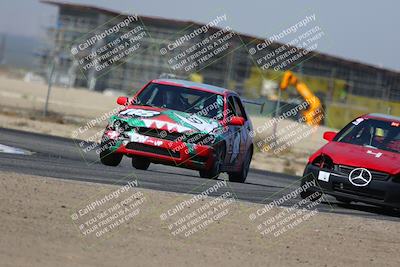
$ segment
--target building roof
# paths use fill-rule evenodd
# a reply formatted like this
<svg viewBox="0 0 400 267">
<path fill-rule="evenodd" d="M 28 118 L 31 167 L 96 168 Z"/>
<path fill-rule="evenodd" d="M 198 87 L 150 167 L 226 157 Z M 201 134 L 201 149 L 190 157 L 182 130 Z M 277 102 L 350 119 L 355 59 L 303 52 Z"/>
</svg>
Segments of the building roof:
<svg viewBox="0 0 400 267">
<path fill-rule="evenodd" d="M 355 60 L 346 59 L 341 57 L 328 55 L 328 54 L 315 51 L 311 51 L 310 54 L 312 54 L 319 58 L 355 67 L 360 67 L 365 69 L 376 70 L 384 70 L 391 73 L 395 75 L 399 75 L 400 71 L 385 68 L 371 64 L 363 63 L 359 61 Z M 130 14 L 121 12 L 92 5 L 78 4 L 64 1 L 48 0 L 40 0 L 41 4 L 42 3 L 58 6 L 67 7 L 79 10 L 86 11 L 90 10 L 107 14 L 115 16 L 120 15 L 128 15 Z M 169 19 L 160 17 L 152 16 L 139 16 L 143 20 L 160 23 L 171 25 L 175 25 L 185 27 L 189 24 L 198 26 L 202 26 L 205 24 L 197 22 L 188 20 L 181 20 Z M 260 42 L 265 40 L 262 38 L 253 36 L 246 34 L 236 32 L 243 39 L 247 41 L 255 40 Z M 283 43 L 274 42 L 278 48 Z M 219 30 L 219 27 L 210 27 L 210 29 L 214 29 Z"/>
<path fill-rule="evenodd" d="M 186 80 L 174 79 L 154 79 L 156 80 L 152 80 L 152 82 L 157 83 L 172 84 L 176 84 L 184 87 L 191 88 L 203 89 L 214 93 L 220 94 L 224 94 L 230 92 L 230 93 L 234 93 L 233 91 L 220 87 L 212 85 L 201 83 L 194 82 Z"/>
</svg>

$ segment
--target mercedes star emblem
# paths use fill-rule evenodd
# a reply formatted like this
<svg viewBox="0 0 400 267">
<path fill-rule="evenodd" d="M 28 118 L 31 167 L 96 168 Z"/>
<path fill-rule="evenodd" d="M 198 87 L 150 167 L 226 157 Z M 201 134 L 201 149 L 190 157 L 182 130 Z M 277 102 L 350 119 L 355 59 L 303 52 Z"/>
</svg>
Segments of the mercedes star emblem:
<svg viewBox="0 0 400 267">
<path fill-rule="evenodd" d="M 348 178 L 349 178 L 350 183 L 354 185 L 354 186 L 358 186 L 361 187 L 366 186 L 371 182 L 372 178 L 371 172 L 368 170 L 364 168 L 356 168 L 351 171 Z"/>
</svg>

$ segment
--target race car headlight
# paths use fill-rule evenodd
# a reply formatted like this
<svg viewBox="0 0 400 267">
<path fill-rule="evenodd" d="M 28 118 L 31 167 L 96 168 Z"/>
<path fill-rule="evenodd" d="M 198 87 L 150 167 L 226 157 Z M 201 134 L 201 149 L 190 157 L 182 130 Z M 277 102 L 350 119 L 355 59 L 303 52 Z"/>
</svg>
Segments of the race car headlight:
<svg viewBox="0 0 400 267">
<path fill-rule="evenodd" d="M 133 128 L 126 122 L 119 120 L 114 120 L 109 126 L 111 130 L 112 130 L 116 131 L 120 133 L 124 133 L 126 131 L 131 131 Z"/>
<path fill-rule="evenodd" d="M 107 127 L 107 129 L 111 130 L 116 131 L 119 129 L 120 121 L 118 120 L 112 120 L 114 121 L 110 121 Z"/>
</svg>

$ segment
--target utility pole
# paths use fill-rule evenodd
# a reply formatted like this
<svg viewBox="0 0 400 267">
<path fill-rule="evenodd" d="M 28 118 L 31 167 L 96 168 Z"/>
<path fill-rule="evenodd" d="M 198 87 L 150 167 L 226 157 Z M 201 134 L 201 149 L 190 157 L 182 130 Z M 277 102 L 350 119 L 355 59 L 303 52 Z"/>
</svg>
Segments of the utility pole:
<svg viewBox="0 0 400 267">
<path fill-rule="evenodd" d="M 54 58 L 52 64 L 48 81 L 48 88 L 46 98 L 46 100 L 43 112 L 43 116 L 46 117 L 48 112 L 48 106 L 50 94 L 53 82 L 53 77 L 55 66 L 55 60 Z"/>
<path fill-rule="evenodd" d="M 53 78 L 55 71 L 56 65 L 58 64 L 60 55 L 60 47 L 63 42 L 63 35 L 64 37 L 62 25 L 58 22 L 57 25 L 56 31 L 57 31 L 54 42 L 54 49 L 49 58 L 50 58 L 51 62 L 50 72 L 48 80 L 48 88 L 46 98 L 46 100 L 43 112 L 43 116 L 46 117 L 48 112 L 48 107 L 50 95 L 53 83 Z"/>
</svg>

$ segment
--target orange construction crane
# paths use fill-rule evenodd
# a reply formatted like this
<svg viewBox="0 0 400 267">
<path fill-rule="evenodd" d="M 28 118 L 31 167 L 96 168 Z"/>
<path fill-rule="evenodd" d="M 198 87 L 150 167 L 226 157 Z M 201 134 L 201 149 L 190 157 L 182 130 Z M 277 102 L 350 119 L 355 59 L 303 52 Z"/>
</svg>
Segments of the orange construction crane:
<svg viewBox="0 0 400 267">
<path fill-rule="evenodd" d="M 280 85 L 280 89 L 283 90 L 287 89 L 291 85 L 295 87 L 298 92 L 309 105 L 307 109 L 303 111 L 303 115 L 305 118 L 307 124 L 311 126 L 320 125 L 322 121 L 321 110 L 322 112 L 322 107 L 320 99 L 314 95 L 310 89 L 306 85 L 306 84 L 298 80 L 298 78 L 290 71 L 285 71 L 282 79 Z"/>
</svg>

